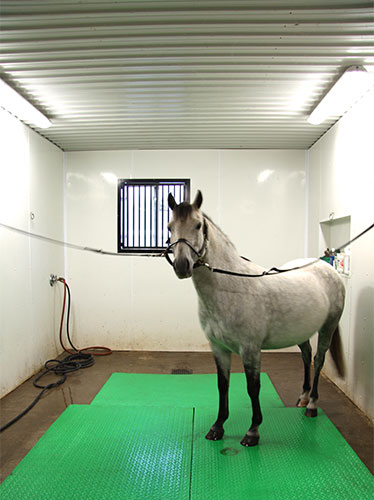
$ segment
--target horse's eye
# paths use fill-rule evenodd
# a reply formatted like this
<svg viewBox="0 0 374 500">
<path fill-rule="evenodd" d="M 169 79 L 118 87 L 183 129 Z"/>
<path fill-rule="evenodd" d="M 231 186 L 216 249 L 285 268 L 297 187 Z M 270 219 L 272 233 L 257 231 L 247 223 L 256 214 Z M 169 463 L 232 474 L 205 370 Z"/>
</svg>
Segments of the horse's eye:
<svg viewBox="0 0 374 500">
<path fill-rule="evenodd" d="M 202 226 L 201 222 L 200 222 L 196 225 L 195 229 L 196 227 L 196 230 L 200 230 Z"/>
</svg>

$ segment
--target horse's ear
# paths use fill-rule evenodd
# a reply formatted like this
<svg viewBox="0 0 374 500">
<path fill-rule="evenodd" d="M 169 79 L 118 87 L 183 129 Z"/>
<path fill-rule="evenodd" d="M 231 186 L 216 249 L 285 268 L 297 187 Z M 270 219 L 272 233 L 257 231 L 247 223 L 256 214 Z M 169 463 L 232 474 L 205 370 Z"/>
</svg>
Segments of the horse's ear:
<svg viewBox="0 0 374 500">
<path fill-rule="evenodd" d="M 170 193 L 169 192 L 168 199 L 168 204 L 170 209 L 173 210 L 175 209 L 173 208 L 175 208 L 177 204 L 172 194 Z"/>
<path fill-rule="evenodd" d="M 197 209 L 199 209 L 201 207 L 203 200 L 202 194 L 200 190 L 198 190 L 194 201 L 193 203 L 193 207 Z"/>
</svg>

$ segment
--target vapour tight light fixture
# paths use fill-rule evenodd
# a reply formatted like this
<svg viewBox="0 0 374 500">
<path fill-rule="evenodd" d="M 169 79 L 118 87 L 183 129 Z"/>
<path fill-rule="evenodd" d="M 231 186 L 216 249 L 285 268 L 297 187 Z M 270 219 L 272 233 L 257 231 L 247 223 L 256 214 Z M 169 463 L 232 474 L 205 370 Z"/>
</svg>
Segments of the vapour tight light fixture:
<svg viewBox="0 0 374 500">
<path fill-rule="evenodd" d="M 326 118 L 339 118 L 369 89 L 371 82 L 370 76 L 363 66 L 349 66 L 340 78 L 315 108 L 308 118 L 308 122 L 314 125 L 322 123 Z"/>
<path fill-rule="evenodd" d="M 4 108 L 7 111 L 16 116 L 19 120 L 34 124 L 36 127 L 44 129 L 49 128 L 52 124 L 50 120 L 19 94 L 1 79 L 0 80 L 0 106 Z"/>
</svg>

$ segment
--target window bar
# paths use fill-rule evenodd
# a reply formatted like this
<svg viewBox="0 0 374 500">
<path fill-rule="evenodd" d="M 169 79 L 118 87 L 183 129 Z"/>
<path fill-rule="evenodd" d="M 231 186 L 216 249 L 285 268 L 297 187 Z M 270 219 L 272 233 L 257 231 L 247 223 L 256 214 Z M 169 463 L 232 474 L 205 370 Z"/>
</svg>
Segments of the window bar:
<svg viewBox="0 0 374 500">
<path fill-rule="evenodd" d="M 174 185 L 174 190 L 173 194 L 174 198 L 179 205 L 179 202 L 177 198 L 176 197 L 177 194 L 175 186 Z"/>
<path fill-rule="evenodd" d="M 161 212 L 162 200 L 162 192 L 160 187 L 159 185 L 157 190 L 158 192 L 158 196 L 157 215 L 157 220 L 158 222 L 157 227 L 157 231 L 156 235 L 157 241 L 156 246 L 159 247 L 160 245 L 160 233 L 162 229 L 162 221 L 160 216 Z"/>
<path fill-rule="evenodd" d="M 153 216 L 152 213 L 152 202 L 153 192 L 153 188 L 151 185 L 149 188 L 149 227 L 150 225 L 149 232 L 149 247 L 152 247 L 152 220 Z"/>
<path fill-rule="evenodd" d="M 161 187 L 162 198 L 161 207 L 160 206 L 161 210 L 160 212 L 161 214 L 161 232 L 159 240 L 159 246 L 161 247 L 163 243 L 164 227 L 164 191 L 165 187 L 163 184 Z"/>
<path fill-rule="evenodd" d="M 149 237 L 149 214 L 147 210 L 147 202 L 148 196 L 149 186 L 144 186 L 144 244 L 143 246 L 147 248 L 149 247 L 148 241 Z"/>
<path fill-rule="evenodd" d="M 151 247 L 153 247 L 155 246 L 154 241 L 155 223 L 154 214 L 155 212 L 154 207 L 156 194 L 155 196 L 155 186 L 152 186 L 151 191 L 151 202 L 152 206 L 151 211 Z"/>
<path fill-rule="evenodd" d="M 156 198 L 155 209 L 155 247 L 157 247 L 158 243 L 158 221 L 158 215 L 159 197 L 159 192 L 158 185 L 155 189 Z"/>
<path fill-rule="evenodd" d="M 126 217 L 124 223 L 124 241 L 126 242 L 126 246 L 128 246 L 128 222 L 129 218 L 128 203 L 128 195 L 127 186 L 123 186 L 124 198 L 125 209 Z"/>
<path fill-rule="evenodd" d="M 131 189 L 131 193 L 132 197 L 130 206 L 132 211 L 132 217 L 131 215 L 132 221 L 132 230 L 130 246 L 133 247 L 134 247 L 134 243 L 135 227 L 135 218 L 134 207 L 134 203 L 135 195 L 134 188 L 132 185 Z"/>
<path fill-rule="evenodd" d="M 126 216 L 125 209 L 124 196 L 124 192 L 123 185 L 120 189 L 121 210 L 120 213 L 121 213 L 120 226 L 121 235 L 120 236 L 120 244 L 123 249 L 126 246 L 125 243 L 125 224 Z"/>
<path fill-rule="evenodd" d="M 167 202 L 164 209 L 165 225 L 165 232 L 163 236 L 163 245 L 165 245 L 168 238 L 168 225 L 170 218 L 170 213 L 169 209 L 168 202 Z M 174 191 L 174 186 L 169 184 L 166 187 L 166 196 L 168 199 L 168 194 L 173 191 Z"/>
<path fill-rule="evenodd" d="M 140 229 L 141 231 L 140 225 L 140 221 L 141 217 L 140 210 L 141 205 L 140 200 L 140 186 L 137 186 L 138 197 L 137 202 L 138 200 L 138 209 L 137 213 L 138 221 L 137 219 L 138 225 L 138 230 L 137 245 L 135 246 L 140 247 Z"/>
<path fill-rule="evenodd" d="M 126 206 L 125 210 L 126 212 L 126 219 L 124 222 L 125 226 L 124 241 L 126 241 L 126 245 L 127 247 L 129 243 L 128 240 L 129 226 L 128 228 L 129 220 L 129 211 L 128 202 L 129 204 L 128 197 L 128 193 L 127 186 L 124 186 L 124 194 Z"/>
<path fill-rule="evenodd" d="M 123 201 L 123 211 L 124 217 L 122 223 L 122 238 L 121 242 L 123 243 L 123 247 L 125 247 L 126 243 L 126 222 L 128 217 L 127 214 L 126 210 L 127 206 L 126 192 L 123 185 L 122 187 L 121 185 L 121 193 Z"/>
<path fill-rule="evenodd" d="M 133 195 L 132 204 L 131 204 L 133 215 L 132 213 L 133 223 L 133 228 L 132 243 L 132 247 L 135 248 L 136 247 L 137 233 L 136 214 L 136 201 L 137 191 L 136 186 L 133 186 L 132 191 Z"/>
<path fill-rule="evenodd" d="M 140 246 L 144 248 L 146 245 L 146 188 L 145 186 L 141 186 L 141 197 L 142 207 L 141 228 L 141 242 Z"/>
<path fill-rule="evenodd" d="M 136 199 L 134 207 L 134 211 L 136 218 L 135 217 L 136 231 L 136 238 L 134 244 L 134 246 L 138 248 L 140 245 L 140 194 L 140 186 L 136 185 Z"/>
<path fill-rule="evenodd" d="M 162 187 L 163 195 L 162 216 L 163 228 L 161 236 L 160 246 L 162 247 L 165 246 L 165 243 L 167 239 L 167 236 L 164 236 L 167 234 L 168 230 L 167 226 L 168 222 L 168 217 L 165 218 L 165 213 L 168 213 L 168 185 L 163 183 Z"/>
<path fill-rule="evenodd" d="M 139 240 L 138 247 L 142 247 L 142 223 L 143 214 L 142 213 L 142 186 L 139 186 L 139 201 L 138 199 L 139 205 L 138 209 L 139 219 L 138 223 L 139 225 Z"/>
<path fill-rule="evenodd" d="M 166 238 L 165 237 L 165 233 L 166 229 L 165 224 L 165 196 L 167 188 L 167 186 L 163 185 L 162 187 L 163 195 L 162 214 L 162 218 L 163 230 L 162 230 L 160 246 L 163 246 Z"/>
<path fill-rule="evenodd" d="M 129 216 L 130 218 L 129 211 L 129 197 L 128 186 L 126 185 L 125 184 L 124 188 L 126 203 L 126 227 L 125 239 L 127 248 L 129 245 Z"/>
</svg>

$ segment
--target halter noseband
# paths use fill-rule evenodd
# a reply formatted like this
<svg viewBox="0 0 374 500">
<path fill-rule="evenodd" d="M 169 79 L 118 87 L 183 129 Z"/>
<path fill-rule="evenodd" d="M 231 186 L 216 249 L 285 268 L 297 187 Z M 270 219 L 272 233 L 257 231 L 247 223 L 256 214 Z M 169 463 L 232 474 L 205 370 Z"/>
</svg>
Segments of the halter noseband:
<svg viewBox="0 0 374 500">
<path fill-rule="evenodd" d="M 198 266 L 204 265 L 202 261 L 207 249 L 208 239 L 208 228 L 205 219 L 204 220 L 203 232 L 204 238 L 203 243 L 201 248 L 197 251 L 193 246 L 188 240 L 184 238 L 180 238 L 174 242 L 168 245 L 163 254 L 170 265 L 173 266 L 173 262 L 170 258 L 169 254 L 172 248 L 179 243 L 183 243 L 187 245 L 199 258 L 194 264 L 193 268 L 200 267 Z"/>
</svg>

